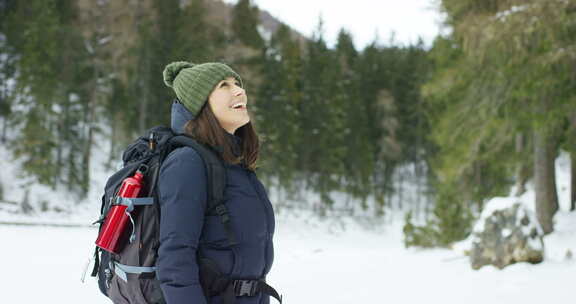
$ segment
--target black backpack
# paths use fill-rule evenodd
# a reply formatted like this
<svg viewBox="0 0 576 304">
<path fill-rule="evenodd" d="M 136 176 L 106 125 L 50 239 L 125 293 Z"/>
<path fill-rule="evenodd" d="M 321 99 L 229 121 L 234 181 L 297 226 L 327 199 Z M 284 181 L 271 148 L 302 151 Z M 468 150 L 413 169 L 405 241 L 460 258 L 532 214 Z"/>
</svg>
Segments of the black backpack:
<svg viewBox="0 0 576 304">
<path fill-rule="evenodd" d="M 95 223 L 100 224 L 100 230 L 111 206 L 115 203 L 118 191 L 124 179 L 133 175 L 139 169 L 144 172 L 143 185 L 137 200 L 133 200 L 134 208 L 131 213 L 131 220 L 121 239 L 125 245 L 118 254 L 113 254 L 95 247 L 95 262 L 92 276 L 97 276 L 100 290 L 115 303 L 165 303 L 159 283 L 155 276 L 155 266 L 159 244 L 159 233 L 160 209 L 156 188 L 157 180 L 162 163 L 172 150 L 185 145 L 194 148 L 202 158 L 207 169 L 209 201 L 207 210 L 213 211 L 218 210 L 229 237 L 230 245 L 236 244 L 229 223 L 226 206 L 222 204 L 225 181 L 225 170 L 222 163 L 214 150 L 198 143 L 190 137 L 173 133 L 169 127 L 156 127 L 149 130 L 141 137 L 126 148 L 122 156 L 123 167 L 108 179 L 102 199 L 100 218 Z"/>
<path fill-rule="evenodd" d="M 117 203 L 116 199 L 118 191 L 124 179 L 134 175 L 139 168 L 144 173 L 143 186 L 137 199 L 130 199 L 134 207 L 131 216 L 131 220 L 122 238 L 126 244 L 117 255 L 95 247 L 94 257 L 95 261 L 91 276 L 97 277 L 100 290 L 115 303 L 127 304 L 166 303 L 156 277 L 155 266 L 159 244 L 160 207 L 156 187 L 157 181 L 162 163 L 174 149 L 186 146 L 193 148 L 202 158 L 207 172 L 208 198 L 206 215 L 218 215 L 227 234 L 229 246 L 235 246 L 237 242 L 231 227 L 227 208 L 224 202 L 224 191 L 226 179 L 226 172 L 221 156 L 222 150 L 218 147 L 206 146 L 183 134 L 175 134 L 170 127 L 159 126 L 151 129 L 126 148 L 122 156 L 123 167 L 108 179 L 102 201 L 100 218 L 93 224 L 100 224 L 100 230 L 108 212 L 113 204 Z M 271 295 L 281 302 L 281 298 L 276 291 L 262 280 L 232 280 L 220 272 L 215 262 L 209 259 L 198 256 L 197 260 L 200 271 L 200 281 L 206 298 L 224 293 L 226 304 L 233 304 L 236 296 L 253 296 L 260 292 Z"/>
</svg>

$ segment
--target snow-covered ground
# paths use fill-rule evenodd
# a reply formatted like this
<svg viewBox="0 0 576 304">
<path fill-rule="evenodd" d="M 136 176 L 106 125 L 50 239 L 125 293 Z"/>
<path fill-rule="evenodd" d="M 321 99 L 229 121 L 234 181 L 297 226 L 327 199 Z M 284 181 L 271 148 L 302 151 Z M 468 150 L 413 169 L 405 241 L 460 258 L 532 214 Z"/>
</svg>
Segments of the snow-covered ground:
<svg viewBox="0 0 576 304">
<path fill-rule="evenodd" d="M 564 153 L 557 161 L 557 182 L 561 208 L 555 219 L 555 232 L 545 238 L 545 261 L 539 265 L 518 264 L 499 270 L 493 267 L 485 267 L 477 271 L 471 269 L 467 257 L 462 254 L 467 242 L 460 242 L 453 250 L 445 249 L 424 250 L 403 248 L 402 229 L 402 212 L 388 213 L 385 223 L 360 224 L 348 218 L 335 218 L 321 219 L 307 212 L 283 211 L 277 214 L 277 232 L 275 236 L 275 260 L 268 281 L 284 295 L 285 303 L 311 304 L 316 303 L 346 304 L 365 303 L 440 303 L 444 304 L 547 303 L 574 303 L 571 287 L 576 283 L 576 261 L 566 258 L 568 251 L 576 255 L 576 213 L 568 213 L 569 183 L 569 160 Z M 37 209 L 41 200 L 61 201 L 50 205 L 62 208 L 77 208 L 73 215 L 54 211 L 27 216 L 15 215 L 16 205 L 5 204 L 0 210 L 0 222 L 37 223 L 53 223 L 83 225 L 79 227 L 63 227 L 0 225 L 0 286 L 2 303 L 108 303 L 107 298 L 100 294 L 94 279 L 88 276 L 84 284 L 80 282 L 81 273 L 93 249 L 92 244 L 96 237 L 96 229 L 87 226 L 95 218 L 99 207 L 98 202 L 102 184 L 94 184 L 87 200 L 78 207 L 66 197 L 41 186 L 34 186 L 30 191 L 31 204 Z M 4 200 L 21 203 L 24 193 L 19 187 L 27 182 L 24 178 L 12 181 L 18 169 L 17 162 L 2 163 L 4 168 L 0 173 L 0 180 L 4 182 Z M 533 188 L 528 184 L 528 191 L 520 198 L 496 198 L 487 204 L 487 209 L 497 209 L 519 200 L 529 208 L 533 207 Z M 95 180 L 101 183 L 107 172 L 97 168 Z M 272 201 L 277 197 L 276 193 L 271 193 Z M 6 181 L 11 181 L 10 187 L 6 187 Z"/>
<path fill-rule="evenodd" d="M 311 217 L 307 219 L 287 215 L 278 218 L 278 229 L 275 238 L 275 262 L 267 281 L 279 289 L 284 296 L 285 303 L 323 303 L 342 304 L 365 303 L 441 303 L 445 304 L 544 303 L 574 303 L 572 291 L 576 277 L 576 262 L 553 258 L 539 265 L 519 264 L 513 265 L 501 271 L 489 266 L 477 271 L 471 270 L 467 259 L 451 250 L 419 250 L 402 248 L 401 222 L 397 222 L 368 231 L 352 222 L 346 220 L 346 231 L 332 221 L 322 221 Z M 96 233 L 96 229 L 13 226 L 0 225 L 0 235 L 3 242 L 0 257 L 2 273 L 0 277 L 3 303 L 108 303 L 107 299 L 99 293 L 96 282 L 89 275 L 85 283 L 80 282 L 81 273 L 92 249 L 91 245 Z M 568 231 L 560 231 L 554 236 L 564 241 L 576 241 L 572 229 Z M 575 222 L 575 216 L 567 216 L 561 220 Z"/>
</svg>

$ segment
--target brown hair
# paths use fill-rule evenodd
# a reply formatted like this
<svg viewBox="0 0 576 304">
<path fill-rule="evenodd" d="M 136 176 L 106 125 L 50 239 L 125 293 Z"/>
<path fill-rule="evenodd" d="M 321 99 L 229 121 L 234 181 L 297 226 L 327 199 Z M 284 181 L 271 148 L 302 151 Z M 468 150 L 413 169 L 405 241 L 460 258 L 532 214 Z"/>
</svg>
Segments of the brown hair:
<svg viewBox="0 0 576 304">
<path fill-rule="evenodd" d="M 186 123 L 184 127 L 184 131 L 199 142 L 214 147 L 221 147 L 222 157 L 224 161 L 230 164 L 236 164 L 243 163 L 245 167 L 253 171 L 257 168 L 256 162 L 258 158 L 260 144 L 259 139 L 251 122 L 246 124 L 235 131 L 235 135 L 242 139 L 242 144 L 240 156 L 235 156 L 233 152 L 233 148 L 225 129 L 221 127 L 207 100 L 197 115 Z"/>
</svg>

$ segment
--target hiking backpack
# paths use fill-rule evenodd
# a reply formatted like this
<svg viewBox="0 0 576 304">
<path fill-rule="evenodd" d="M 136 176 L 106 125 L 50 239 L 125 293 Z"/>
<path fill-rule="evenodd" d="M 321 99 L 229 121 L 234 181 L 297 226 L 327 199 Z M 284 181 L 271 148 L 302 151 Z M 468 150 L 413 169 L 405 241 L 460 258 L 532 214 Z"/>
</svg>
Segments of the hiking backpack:
<svg viewBox="0 0 576 304">
<path fill-rule="evenodd" d="M 122 182 L 140 169 L 145 168 L 142 188 L 137 199 L 122 199 L 134 206 L 130 214 L 131 219 L 121 237 L 124 247 L 116 254 L 95 247 L 94 257 L 95 261 L 91 276 L 97 277 L 100 291 L 115 303 L 165 303 L 159 282 L 155 275 L 155 266 L 159 244 L 160 207 L 156 189 L 156 185 L 162 163 L 171 151 L 179 147 L 187 146 L 193 148 L 202 158 L 207 172 L 208 192 L 207 215 L 219 215 L 227 233 L 229 245 L 233 247 L 236 243 L 231 227 L 229 215 L 223 199 L 226 176 L 224 166 L 217 149 L 200 144 L 187 135 L 175 134 L 169 127 L 156 127 L 149 130 L 126 149 L 122 154 L 123 167 L 107 179 L 102 201 L 100 218 L 93 224 L 100 224 L 100 231 L 111 207 L 121 201 L 116 198 Z M 206 296 L 216 293 L 210 289 L 214 280 L 222 276 L 212 264 L 208 270 L 205 261 L 199 260 L 201 274 L 200 278 Z"/>
</svg>

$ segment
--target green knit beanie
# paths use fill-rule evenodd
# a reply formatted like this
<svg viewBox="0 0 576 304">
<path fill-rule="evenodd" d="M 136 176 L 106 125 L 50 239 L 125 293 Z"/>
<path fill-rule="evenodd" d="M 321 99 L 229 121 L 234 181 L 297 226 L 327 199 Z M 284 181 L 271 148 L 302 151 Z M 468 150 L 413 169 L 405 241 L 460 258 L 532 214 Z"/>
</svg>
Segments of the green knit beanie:
<svg viewBox="0 0 576 304">
<path fill-rule="evenodd" d="M 163 72 L 164 83 L 175 91 L 176 95 L 182 104 L 195 116 L 200 110 L 208 98 L 215 86 L 222 80 L 228 77 L 234 77 L 240 82 L 240 86 L 243 87 L 241 77 L 226 64 L 216 62 L 212 62 L 200 64 L 196 64 L 183 61 L 168 63 Z"/>
</svg>

